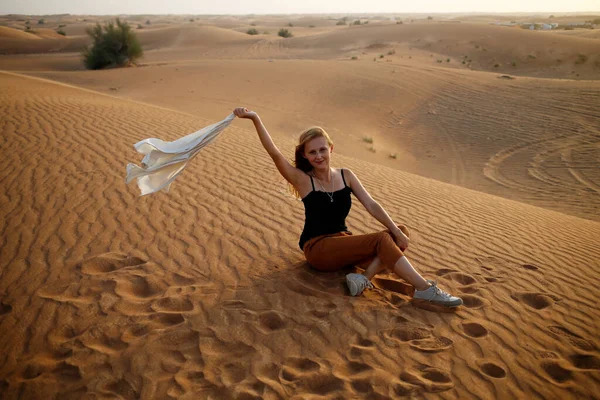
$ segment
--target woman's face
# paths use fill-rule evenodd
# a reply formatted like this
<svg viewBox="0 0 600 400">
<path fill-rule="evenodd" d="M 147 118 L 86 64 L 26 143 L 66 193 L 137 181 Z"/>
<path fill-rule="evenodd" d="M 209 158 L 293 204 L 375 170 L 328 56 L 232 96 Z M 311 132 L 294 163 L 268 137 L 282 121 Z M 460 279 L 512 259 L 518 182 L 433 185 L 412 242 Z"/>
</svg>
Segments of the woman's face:
<svg viewBox="0 0 600 400">
<path fill-rule="evenodd" d="M 304 155 L 305 157 L 310 163 L 314 169 L 325 170 L 329 168 L 330 155 L 333 149 L 333 146 L 330 147 L 325 137 L 317 137 L 311 140 L 305 144 Z"/>
</svg>

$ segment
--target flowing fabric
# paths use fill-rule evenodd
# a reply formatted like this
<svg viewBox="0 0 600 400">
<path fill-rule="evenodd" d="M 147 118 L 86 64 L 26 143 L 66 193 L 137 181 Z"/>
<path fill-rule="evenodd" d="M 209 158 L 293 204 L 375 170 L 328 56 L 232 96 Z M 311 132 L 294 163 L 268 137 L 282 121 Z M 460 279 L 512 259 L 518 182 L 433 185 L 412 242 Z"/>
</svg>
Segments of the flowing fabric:
<svg viewBox="0 0 600 400">
<path fill-rule="evenodd" d="M 154 138 L 145 139 L 133 145 L 137 152 L 145 155 L 141 163 L 141 167 L 135 164 L 128 164 L 126 168 L 126 182 L 130 183 L 135 177 L 142 196 L 162 190 L 168 191 L 172 182 L 184 169 L 191 160 L 197 155 L 199 151 L 213 141 L 235 118 L 235 114 L 230 114 L 227 118 L 172 142 L 167 142 Z"/>
</svg>

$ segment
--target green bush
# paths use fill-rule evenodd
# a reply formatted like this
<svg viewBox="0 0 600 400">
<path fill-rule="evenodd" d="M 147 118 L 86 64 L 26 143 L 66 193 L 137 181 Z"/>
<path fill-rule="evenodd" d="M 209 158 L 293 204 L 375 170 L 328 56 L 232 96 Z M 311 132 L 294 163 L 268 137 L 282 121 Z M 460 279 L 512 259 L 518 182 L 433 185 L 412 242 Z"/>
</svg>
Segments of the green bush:
<svg viewBox="0 0 600 400">
<path fill-rule="evenodd" d="M 38 19 L 38 24 L 45 24 L 45 20 L 44 19 L 40 19 L 39 21 Z"/>
<path fill-rule="evenodd" d="M 345 20 L 341 20 L 337 22 L 336 25 L 346 25 L 346 21 Z"/>
<path fill-rule="evenodd" d="M 140 24 L 138 24 L 137 27 L 137 29 L 143 29 L 143 26 Z"/>
<path fill-rule="evenodd" d="M 278 33 L 278 36 L 285 38 L 288 38 L 293 37 L 292 33 L 286 29 L 282 28 L 281 28 Z"/>
<path fill-rule="evenodd" d="M 108 67 L 123 66 L 134 62 L 143 55 L 143 50 L 135 34 L 127 23 L 117 18 L 116 25 L 112 22 L 107 23 L 102 27 L 98 22 L 95 27 L 88 27 L 86 30 L 87 34 L 93 39 L 93 43 L 91 47 L 85 46 L 83 53 L 83 61 L 87 69 L 100 69 Z"/>
<path fill-rule="evenodd" d="M 65 33 L 62 29 L 58 29 L 56 32 L 61 35 L 64 36 L 66 36 L 66 31 Z"/>
<path fill-rule="evenodd" d="M 359 20 L 355 20 L 353 23 L 353 25 L 361 25 L 361 21 Z"/>
<path fill-rule="evenodd" d="M 150 19 L 149 21 L 148 19 L 146 22 L 146 25 L 150 25 L 151 23 Z"/>
<path fill-rule="evenodd" d="M 289 22 L 287 26 L 289 27 L 293 27 L 294 26 L 290 21 L 290 24 Z"/>
<path fill-rule="evenodd" d="M 260 33 L 254 28 L 252 28 L 246 31 L 246 33 L 250 35 L 257 35 Z"/>
</svg>

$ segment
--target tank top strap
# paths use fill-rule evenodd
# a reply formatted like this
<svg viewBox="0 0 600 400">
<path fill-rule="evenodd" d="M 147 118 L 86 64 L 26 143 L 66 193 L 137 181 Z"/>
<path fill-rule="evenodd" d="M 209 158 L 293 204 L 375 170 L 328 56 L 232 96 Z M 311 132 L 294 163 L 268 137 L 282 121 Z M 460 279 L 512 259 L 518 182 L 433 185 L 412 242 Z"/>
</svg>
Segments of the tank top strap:
<svg viewBox="0 0 600 400">
<path fill-rule="evenodd" d="M 312 190 L 315 191 L 315 187 L 313 179 L 314 178 L 310 175 L 308 175 L 310 178 L 312 186 Z"/>
<path fill-rule="evenodd" d="M 347 186 L 344 176 L 344 169 L 341 169 L 341 175 L 343 180 L 344 186 L 344 187 L 348 187 Z"/>
</svg>

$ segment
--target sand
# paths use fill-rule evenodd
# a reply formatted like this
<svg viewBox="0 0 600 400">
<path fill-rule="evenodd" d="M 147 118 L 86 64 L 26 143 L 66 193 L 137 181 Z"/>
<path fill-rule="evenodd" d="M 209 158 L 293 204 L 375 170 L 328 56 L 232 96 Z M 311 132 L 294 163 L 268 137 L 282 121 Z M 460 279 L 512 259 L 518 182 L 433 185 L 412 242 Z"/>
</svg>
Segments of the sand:
<svg viewBox="0 0 600 400">
<path fill-rule="evenodd" d="M 147 48 L 141 67 L 85 72 L 73 47 L 87 38 L 29 38 L 13 31 L 25 22 L 3 17 L 0 87 L 1 172 L 0 213 L 0 398 L 248 399 L 374 398 L 597 398 L 600 388 L 599 322 L 600 214 L 599 80 L 594 37 L 515 30 L 473 22 L 454 25 L 422 21 L 409 26 L 376 19 L 367 26 L 341 27 L 322 17 L 205 17 L 189 23 L 188 16 L 157 17 L 139 33 Z M 464 299 L 465 305 L 452 312 L 415 307 L 406 283 L 387 273 L 374 278 L 375 288 L 353 299 L 344 287 L 344 275 L 356 269 L 324 274 L 309 268 L 297 246 L 304 216 L 302 204 L 287 193 L 285 183 L 262 148 L 249 121 L 238 120 L 195 159 L 168 192 L 139 198 L 136 186 L 124 184 L 126 163 L 139 161 L 132 144 L 148 136 L 172 140 L 222 119 L 240 104 L 259 112 L 281 150 L 290 157 L 299 132 L 314 123 L 328 129 L 335 143 L 333 165 L 352 169 L 397 223 L 407 224 L 414 234 L 407 256 L 425 276 Z M 356 200 L 347 222 L 355 235 L 383 229 Z M 276 39 L 276 29 L 290 22 L 305 29 L 293 39 Z M 469 68 L 454 59 L 477 45 L 485 47 Z M 243 33 L 251 22 L 272 32 L 256 38 Z M 511 59 L 528 55 L 533 48 L 540 48 L 537 56 L 511 67 Z M 80 29 L 90 17 L 68 16 Z M 558 67 L 550 62 L 559 52 L 565 61 Z M 585 65 L 574 64 L 583 53 L 590 54 Z M 499 69 L 486 63 L 494 59 L 507 63 Z M 59 50 L 46 48 L 52 39 Z"/>
</svg>

